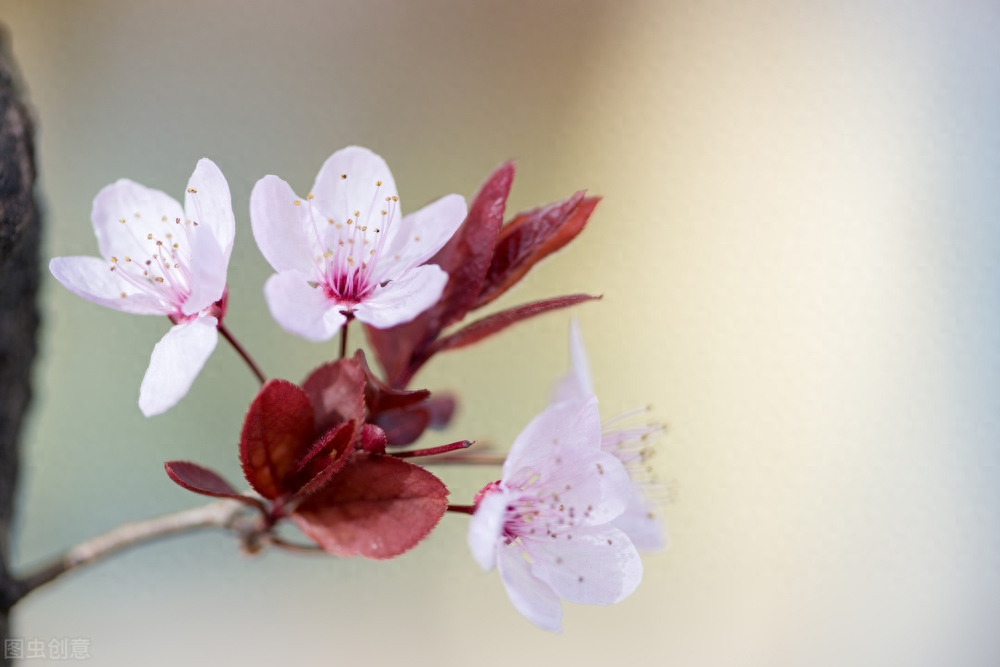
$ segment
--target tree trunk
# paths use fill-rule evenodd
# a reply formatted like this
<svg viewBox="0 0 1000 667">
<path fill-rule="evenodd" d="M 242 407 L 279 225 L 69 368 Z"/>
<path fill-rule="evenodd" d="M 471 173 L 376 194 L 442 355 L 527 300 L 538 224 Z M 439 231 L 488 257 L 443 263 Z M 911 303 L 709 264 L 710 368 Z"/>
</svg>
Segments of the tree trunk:
<svg viewBox="0 0 1000 667">
<path fill-rule="evenodd" d="M 18 81 L 6 31 L 0 25 L 0 638 L 10 638 L 9 611 L 17 596 L 17 586 L 9 567 L 8 550 L 9 532 L 13 518 L 19 459 L 19 438 L 31 395 L 31 370 L 36 351 L 36 334 L 39 322 L 36 299 L 39 277 L 40 214 L 34 195 L 35 172 L 34 127 Z M 11 664 L 0 644 L 0 664 Z"/>
</svg>

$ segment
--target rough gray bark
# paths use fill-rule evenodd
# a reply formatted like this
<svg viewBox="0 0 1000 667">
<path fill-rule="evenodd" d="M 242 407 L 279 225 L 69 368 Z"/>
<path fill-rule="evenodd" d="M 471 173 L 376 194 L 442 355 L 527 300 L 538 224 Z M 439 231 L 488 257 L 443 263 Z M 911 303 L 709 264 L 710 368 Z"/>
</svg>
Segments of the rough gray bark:
<svg viewBox="0 0 1000 667">
<path fill-rule="evenodd" d="M 36 304 L 39 270 L 40 213 L 34 196 L 35 170 L 33 122 L 19 86 L 13 60 L 8 48 L 9 38 L 0 25 L 0 639 L 9 637 L 9 609 L 18 597 L 18 585 L 9 569 L 8 550 L 9 531 L 13 517 L 19 458 L 19 440 L 25 415 L 31 398 L 31 370 L 36 351 L 36 336 L 39 320 Z M 8 662 L 0 644 L 0 659 L 4 665 Z"/>
</svg>

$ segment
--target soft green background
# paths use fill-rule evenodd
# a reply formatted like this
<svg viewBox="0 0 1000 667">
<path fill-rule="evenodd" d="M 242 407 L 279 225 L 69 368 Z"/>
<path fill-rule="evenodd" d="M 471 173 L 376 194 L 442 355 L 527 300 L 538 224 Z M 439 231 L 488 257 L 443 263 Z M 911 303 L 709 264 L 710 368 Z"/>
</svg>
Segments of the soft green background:
<svg viewBox="0 0 1000 667">
<path fill-rule="evenodd" d="M 330 152 L 356 142 L 388 159 L 407 211 L 450 191 L 469 195 L 499 161 L 519 160 L 511 208 L 527 208 L 587 188 L 606 197 L 580 240 L 536 270 L 496 307 L 567 292 L 603 293 L 603 302 L 577 307 L 605 416 L 648 402 L 671 429 L 654 463 L 670 497 L 665 509 L 673 548 L 647 558 L 644 583 L 630 599 L 610 609 L 567 606 L 562 637 L 535 630 L 510 607 L 496 574 L 481 574 L 466 552 L 464 516 L 448 516 L 422 547 L 388 564 L 268 554 L 246 559 L 224 535 L 193 535 L 123 555 L 40 591 L 16 610 L 16 635 L 26 638 L 89 638 L 94 664 L 750 665 L 1000 665 L 1000 463 L 998 401 L 1000 391 L 1000 9 L 993 3 L 429 1 L 355 2 L 94 1 L 0 0 L 39 120 L 41 184 L 48 215 L 46 257 L 95 252 L 88 211 L 98 189 L 123 175 L 179 196 L 198 157 L 211 156 L 230 179 L 238 228 L 230 273 L 230 324 L 270 374 L 297 379 L 336 350 L 286 336 L 267 315 L 260 289 L 270 271 L 251 238 L 246 201 L 256 179 L 275 172 L 303 193 Z M 23 472 L 16 559 L 25 566 L 112 526 L 199 503 L 165 479 L 163 460 L 190 457 L 239 479 L 235 439 L 255 382 L 222 343 L 184 402 L 161 418 L 143 419 L 135 401 L 148 356 L 168 322 L 110 312 L 75 297 L 47 277 L 43 291 L 44 339 Z M 429 387 L 461 389 L 465 401 L 451 436 L 488 439 L 504 447 L 545 403 L 550 384 L 566 368 L 566 312 L 527 323 L 476 348 L 439 358 L 418 379 Z M 459 502 L 495 475 L 491 470 L 442 471 Z"/>
</svg>

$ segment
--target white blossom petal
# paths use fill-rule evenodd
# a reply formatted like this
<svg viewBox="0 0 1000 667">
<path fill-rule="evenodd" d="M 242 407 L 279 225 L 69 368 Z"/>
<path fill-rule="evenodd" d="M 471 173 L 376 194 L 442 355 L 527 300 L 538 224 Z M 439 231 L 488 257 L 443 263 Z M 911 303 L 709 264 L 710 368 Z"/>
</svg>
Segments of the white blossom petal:
<svg viewBox="0 0 1000 667">
<path fill-rule="evenodd" d="M 314 250 L 308 236 L 312 224 L 307 200 L 300 199 L 287 183 L 276 176 L 268 175 L 258 181 L 251 192 L 250 205 L 251 226 L 256 243 L 267 261 L 278 272 L 295 270 L 311 275 L 315 271 Z"/>
<path fill-rule="evenodd" d="M 638 550 L 645 551 L 658 551 L 666 548 L 667 542 L 665 531 L 657 515 L 654 505 L 646 499 L 638 486 L 633 485 L 624 512 L 613 520 L 612 524 L 626 534 Z"/>
<path fill-rule="evenodd" d="M 372 295 L 365 299 L 354 308 L 354 313 L 357 319 L 378 329 L 384 329 L 408 322 L 437 302 L 441 295 L 448 280 L 448 275 L 436 265 L 425 265 L 411 269 L 398 279 L 377 287 Z"/>
<path fill-rule="evenodd" d="M 558 633 L 562 632 L 561 622 L 562 610 L 559 598 L 549 585 L 534 575 L 531 566 L 524 558 L 524 548 L 516 542 L 500 547 L 498 569 L 508 595 L 515 608 L 527 619 L 543 629 Z"/>
<path fill-rule="evenodd" d="M 264 293 L 272 316 L 286 331 L 317 342 L 331 339 L 346 321 L 346 317 L 340 312 L 337 304 L 325 295 L 322 286 L 313 286 L 309 284 L 309 277 L 297 271 L 289 271 L 272 275 L 265 284 Z"/>
<path fill-rule="evenodd" d="M 368 219 L 382 209 L 387 211 L 387 218 L 384 225 L 390 231 L 398 222 L 399 205 L 385 206 L 386 197 L 394 204 L 393 196 L 398 202 L 398 192 L 389 167 L 382 158 L 368 149 L 356 146 L 351 146 L 337 151 L 324 162 L 315 180 L 312 192 L 314 205 L 323 217 L 344 223 L 348 218 L 357 218 L 355 211 L 359 212 L 362 218 Z"/>
<path fill-rule="evenodd" d="M 538 472 L 555 464 L 557 449 L 561 452 L 577 448 L 588 451 L 598 451 L 601 444 L 601 428 L 596 398 L 591 397 L 582 401 L 558 403 L 550 406 L 531 421 L 515 440 L 503 466 L 503 479 L 510 483 L 514 475 L 523 469 Z"/>
<path fill-rule="evenodd" d="M 199 223 L 199 229 L 210 229 L 224 255 L 227 267 L 233 245 L 235 233 L 235 220 L 232 208 L 230 188 L 226 179 L 215 163 L 207 158 L 202 158 L 198 163 L 189 181 L 185 195 L 185 211 L 188 219 Z"/>
<path fill-rule="evenodd" d="M 138 258 L 149 254 L 150 248 L 146 236 L 152 228 L 167 230 L 176 223 L 177 218 L 183 218 L 184 212 L 177 201 L 163 192 L 126 179 L 120 179 L 115 183 L 102 188 L 94 199 L 91 216 L 101 255 L 105 258 L 131 256 Z"/>
<path fill-rule="evenodd" d="M 190 264 L 191 282 L 191 291 L 182 305 L 182 312 L 186 315 L 193 315 L 203 310 L 222 298 L 226 286 L 228 263 L 228 259 L 212 232 L 199 226 L 192 231 L 192 244 Z"/>
<path fill-rule="evenodd" d="M 139 406 L 145 416 L 149 417 L 163 413 L 175 405 L 188 391 L 218 342 L 217 326 L 219 321 L 213 316 L 201 316 L 192 320 L 174 325 L 155 346 L 145 375 L 140 388 Z"/>
<path fill-rule="evenodd" d="M 553 393 L 553 402 L 557 402 L 569 400 L 580 400 L 594 394 L 593 386 L 590 369 L 578 321 L 574 318 L 570 323 L 570 342 L 571 370 L 557 384 Z"/>
<path fill-rule="evenodd" d="M 390 228 L 385 250 L 379 264 L 379 280 L 393 280 L 409 268 L 418 266 L 430 259 L 450 240 L 467 215 L 467 206 L 464 198 L 457 194 L 450 194 L 435 201 L 421 209 L 404 217 L 400 223 Z"/>
<path fill-rule="evenodd" d="M 468 544 L 474 558 L 484 571 L 490 571 L 495 567 L 496 563 L 498 544 L 501 544 L 503 527 L 506 516 L 508 499 L 506 493 L 498 491 L 488 494 L 481 500 L 470 521 L 468 536 Z"/>
<path fill-rule="evenodd" d="M 138 289 L 112 272 L 109 263 L 96 257 L 58 257 L 51 260 L 49 266 L 50 272 L 62 285 L 75 294 L 89 301 L 117 310 L 136 314 L 153 315 L 165 315 L 174 311 L 172 306 L 149 294 Z"/>
<path fill-rule="evenodd" d="M 534 575 L 549 585 L 560 598 L 574 603 L 607 605 L 620 601 L 632 593 L 641 581 L 643 568 L 638 552 L 626 535 L 610 524 L 576 529 L 572 534 L 572 539 L 559 538 L 552 540 L 539 539 L 526 542 L 525 547 L 532 561 L 531 570 Z"/>
</svg>

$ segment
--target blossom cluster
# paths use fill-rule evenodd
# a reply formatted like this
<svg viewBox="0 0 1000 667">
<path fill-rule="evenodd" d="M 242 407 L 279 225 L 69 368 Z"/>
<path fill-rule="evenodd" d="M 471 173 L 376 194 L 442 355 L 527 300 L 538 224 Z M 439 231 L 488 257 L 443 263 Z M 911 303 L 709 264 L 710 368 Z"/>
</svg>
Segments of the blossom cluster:
<svg viewBox="0 0 1000 667">
<path fill-rule="evenodd" d="M 650 491 L 648 460 L 659 426 L 614 427 L 630 415 L 601 423 L 579 327 L 574 322 L 570 334 L 571 371 L 555 386 L 552 401 L 517 437 L 505 459 L 484 461 L 502 467 L 500 479 L 488 482 L 468 505 L 451 504 L 447 487 L 438 476 L 411 460 L 434 456 L 457 463 L 482 464 L 485 458 L 467 455 L 468 439 L 418 450 L 407 447 L 427 432 L 450 424 L 458 397 L 410 387 L 417 372 L 438 353 L 474 344 L 524 319 L 597 298 L 586 294 L 565 295 L 513 307 L 464 324 L 467 315 L 499 298 L 541 260 L 580 234 L 599 200 L 584 193 L 503 219 L 515 167 L 504 163 L 489 176 L 467 208 L 464 197 L 453 193 L 405 216 L 391 171 L 381 157 L 361 147 L 338 150 L 323 164 L 310 191 L 302 197 L 276 175 L 264 176 L 253 188 L 249 204 L 252 232 L 260 251 L 275 271 L 262 288 L 271 314 L 284 330 L 312 341 L 326 341 L 341 333 L 340 357 L 318 367 L 299 383 L 267 378 L 223 323 L 229 303 L 226 278 L 236 227 L 228 182 L 213 161 L 200 159 L 188 183 L 183 205 L 168 195 L 123 178 L 96 195 L 91 216 L 101 256 L 53 258 L 49 270 L 67 289 L 90 301 L 128 313 L 165 315 L 173 325 L 154 348 L 139 394 L 139 407 L 146 416 L 162 414 L 183 398 L 223 335 L 263 383 L 248 409 L 241 429 L 238 456 L 249 491 L 241 492 L 214 471 L 189 461 L 167 461 L 165 471 L 175 483 L 198 494 L 238 500 L 255 519 L 257 544 L 288 545 L 275 529 L 290 520 L 322 551 L 344 557 L 393 558 L 413 548 L 429 534 L 447 511 L 471 514 L 467 546 L 484 570 L 497 568 L 514 607 L 538 627 L 561 631 L 561 600 L 585 604 L 611 604 L 629 596 L 643 577 L 638 551 L 664 548 L 665 540 Z M 381 373 L 374 373 L 362 349 L 347 355 L 347 329 L 354 319 L 362 324 Z"/>
</svg>

